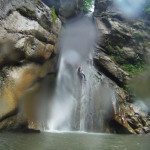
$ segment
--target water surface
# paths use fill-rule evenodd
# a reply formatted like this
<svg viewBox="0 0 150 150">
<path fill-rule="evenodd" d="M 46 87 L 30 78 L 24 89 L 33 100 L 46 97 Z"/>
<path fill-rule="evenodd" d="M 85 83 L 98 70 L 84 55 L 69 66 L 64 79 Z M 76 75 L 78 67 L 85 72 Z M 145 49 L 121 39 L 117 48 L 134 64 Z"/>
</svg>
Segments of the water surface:
<svg viewBox="0 0 150 150">
<path fill-rule="evenodd" d="M 12 133 L 0 133 L 0 150 L 149 150 L 150 148 L 150 135 L 115 135 L 109 134 L 79 133 L 48 133 L 32 134 Z"/>
</svg>

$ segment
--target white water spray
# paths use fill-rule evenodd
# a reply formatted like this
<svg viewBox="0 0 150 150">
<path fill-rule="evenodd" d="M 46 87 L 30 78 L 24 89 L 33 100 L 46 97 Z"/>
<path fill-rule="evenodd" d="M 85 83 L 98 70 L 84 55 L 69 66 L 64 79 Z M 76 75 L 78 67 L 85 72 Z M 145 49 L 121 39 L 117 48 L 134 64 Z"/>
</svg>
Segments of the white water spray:
<svg viewBox="0 0 150 150">
<path fill-rule="evenodd" d="M 50 108 L 49 129 L 51 132 L 56 131 L 88 131 L 99 130 L 103 128 L 103 117 L 106 113 L 108 109 L 109 105 L 114 93 L 107 85 L 105 81 L 107 79 L 103 75 L 99 75 L 93 65 L 92 60 L 89 56 L 92 54 L 91 50 L 94 49 L 94 45 L 96 37 L 96 30 L 91 18 L 87 17 L 77 19 L 67 25 L 63 33 L 60 46 L 61 48 L 59 64 L 59 70 L 57 80 L 56 89 Z"/>
</svg>

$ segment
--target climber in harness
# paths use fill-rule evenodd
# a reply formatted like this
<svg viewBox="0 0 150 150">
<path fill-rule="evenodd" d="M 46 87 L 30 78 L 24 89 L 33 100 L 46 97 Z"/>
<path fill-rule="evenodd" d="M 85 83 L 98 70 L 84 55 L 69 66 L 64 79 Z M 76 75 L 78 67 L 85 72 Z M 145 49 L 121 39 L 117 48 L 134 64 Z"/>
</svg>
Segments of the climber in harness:
<svg viewBox="0 0 150 150">
<path fill-rule="evenodd" d="M 77 73 L 79 77 L 80 80 L 82 81 L 86 81 L 86 78 L 81 68 L 82 67 L 79 67 Z"/>
</svg>

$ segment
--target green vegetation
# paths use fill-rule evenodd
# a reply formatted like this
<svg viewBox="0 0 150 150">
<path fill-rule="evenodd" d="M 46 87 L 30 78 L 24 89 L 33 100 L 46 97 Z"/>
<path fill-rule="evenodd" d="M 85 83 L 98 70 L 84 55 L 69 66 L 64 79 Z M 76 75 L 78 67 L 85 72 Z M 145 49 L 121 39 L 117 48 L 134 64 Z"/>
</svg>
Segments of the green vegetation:
<svg viewBox="0 0 150 150">
<path fill-rule="evenodd" d="M 126 60 L 123 56 L 119 55 L 115 55 L 111 56 L 115 62 L 116 62 L 121 65 L 128 62 L 128 60 Z"/>
<path fill-rule="evenodd" d="M 149 21 L 150 17 L 150 1 L 148 0 L 147 1 L 147 2 L 145 6 L 144 11 L 145 16 Z"/>
<path fill-rule="evenodd" d="M 87 12 L 91 9 L 92 6 L 94 1 L 92 0 L 83 0 L 83 10 Z"/>
<path fill-rule="evenodd" d="M 133 34 L 134 39 L 138 41 L 143 41 L 144 39 L 143 40 L 143 35 L 141 33 L 137 32 Z"/>
<path fill-rule="evenodd" d="M 145 9 L 144 8 L 145 13 L 150 15 L 150 1 L 147 1 Z"/>
<path fill-rule="evenodd" d="M 55 23 L 58 17 L 56 13 L 56 11 L 54 7 L 52 7 L 51 10 L 51 14 L 52 22 Z"/>
<path fill-rule="evenodd" d="M 127 71 L 131 77 L 132 76 L 133 76 L 138 74 L 144 72 L 144 64 L 143 64 L 139 62 L 140 63 L 134 64 L 124 64 L 121 66 L 123 70 Z"/>
<path fill-rule="evenodd" d="M 122 47 L 117 45 L 113 45 L 110 41 L 107 41 L 107 47 L 106 45 L 107 51 L 107 52 L 110 56 L 112 60 L 116 62 L 118 64 L 119 64 L 122 69 L 129 73 L 130 76 L 133 76 L 143 72 L 145 67 L 144 62 L 142 58 L 139 58 L 135 59 L 137 58 L 131 59 L 133 58 L 128 58 L 125 54 Z M 134 33 L 134 38 L 139 41 L 139 40 L 141 41 L 142 40 L 143 42 L 143 37 L 140 33 L 136 33 L 135 35 Z"/>
<path fill-rule="evenodd" d="M 114 48 L 109 44 L 106 46 L 106 50 L 107 49 L 109 54 L 112 54 L 114 52 Z"/>
<path fill-rule="evenodd" d="M 113 45 L 110 41 L 106 41 L 107 43 L 107 47 L 106 45 L 107 52 L 110 56 L 112 60 L 113 60 L 120 65 L 120 67 L 124 70 L 129 73 L 130 76 L 133 76 L 138 74 L 144 71 L 144 62 L 142 62 L 142 59 L 136 59 L 136 58 L 133 60 L 129 59 L 129 58 L 124 56 L 124 53 L 122 47 L 117 45 Z M 139 41 L 140 39 L 140 41 L 143 40 L 143 36 L 139 33 L 135 33 L 134 36 L 135 39 Z"/>
<path fill-rule="evenodd" d="M 107 45 L 107 50 L 109 51 L 107 51 L 109 55 L 110 55 L 113 60 L 119 64 L 123 64 L 128 62 L 128 60 L 126 60 L 123 54 L 123 49 L 119 46 L 111 46 L 111 44 Z"/>
<path fill-rule="evenodd" d="M 150 14 L 150 7 L 149 7 L 145 9 L 145 12 L 148 14 Z"/>
</svg>

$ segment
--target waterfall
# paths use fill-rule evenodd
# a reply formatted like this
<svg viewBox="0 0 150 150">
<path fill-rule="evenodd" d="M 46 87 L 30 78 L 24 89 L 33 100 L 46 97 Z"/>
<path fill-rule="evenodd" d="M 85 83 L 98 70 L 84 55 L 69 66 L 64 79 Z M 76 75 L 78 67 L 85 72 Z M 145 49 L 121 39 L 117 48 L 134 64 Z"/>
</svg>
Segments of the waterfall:
<svg viewBox="0 0 150 150">
<path fill-rule="evenodd" d="M 59 67 L 57 79 L 56 88 L 52 101 L 50 105 L 50 113 L 48 123 L 48 130 L 52 132 L 53 131 L 97 131 L 95 130 L 104 131 L 104 121 L 109 109 L 109 107 L 112 101 L 114 102 L 116 98 L 114 91 L 110 87 L 108 83 L 108 79 L 103 75 L 97 72 L 93 64 L 92 57 L 92 51 L 93 47 L 96 37 L 96 30 L 91 18 L 87 17 L 78 19 L 68 24 L 63 32 L 62 37 L 60 44 L 61 49 L 59 63 Z"/>
<path fill-rule="evenodd" d="M 49 130 L 52 131 L 58 130 L 59 131 L 96 131 L 94 130 L 104 131 L 104 117 L 108 112 L 112 101 L 114 104 L 116 100 L 115 92 L 110 87 L 108 83 L 108 78 L 103 75 L 98 73 L 95 68 L 91 63 L 87 62 L 81 64 L 80 69 L 80 73 L 78 68 L 74 68 L 65 63 L 64 58 L 61 58 L 60 64 L 60 68 L 57 81 L 56 90 L 50 110 L 52 110 L 51 113 L 49 123 Z"/>
<path fill-rule="evenodd" d="M 63 56 L 62 57 L 60 61 L 59 73 L 58 73 L 56 89 L 53 99 L 52 105 L 50 110 L 52 110 L 50 120 L 49 129 L 52 130 L 71 130 L 71 116 L 73 109 L 73 108 L 76 104 L 76 98 L 77 98 L 75 94 L 76 92 L 76 87 L 78 87 L 78 80 L 76 75 L 75 74 L 75 68 L 74 68 L 65 62 L 65 60 Z"/>
</svg>

